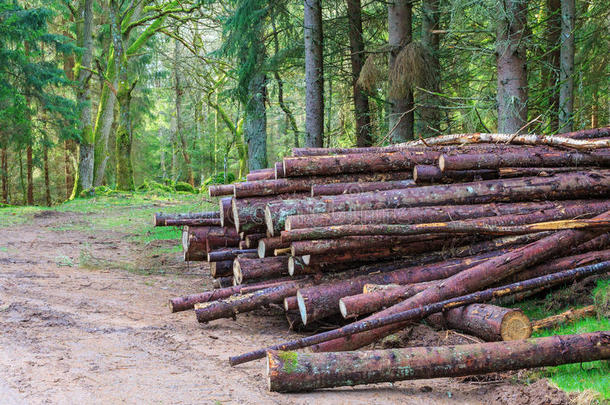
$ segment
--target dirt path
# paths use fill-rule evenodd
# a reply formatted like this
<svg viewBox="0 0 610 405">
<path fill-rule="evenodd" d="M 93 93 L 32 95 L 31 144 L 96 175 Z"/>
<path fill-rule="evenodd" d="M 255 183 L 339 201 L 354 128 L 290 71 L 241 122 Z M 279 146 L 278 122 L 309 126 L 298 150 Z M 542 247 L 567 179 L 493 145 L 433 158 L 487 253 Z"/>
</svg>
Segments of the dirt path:
<svg viewBox="0 0 610 405">
<path fill-rule="evenodd" d="M 339 389 L 299 395 L 282 395 L 267 392 L 264 381 L 264 361 L 260 361 L 231 369 L 226 361 L 229 355 L 263 346 L 287 338 L 289 334 L 282 319 L 265 312 L 241 316 L 238 321 L 224 320 L 200 327 L 191 312 L 169 314 L 166 303 L 169 297 L 200 291 L 211 283 L 204 269 L 180 262 L 178 253 L 166 256 L 168 275 L 147 275 L 110 265 L 99 269 L 84 268 L 78 264 L 84 257 L 108 263 L 133 262 L 145 257 L 151 247 L 132 242 L 123 232 L 69 231 L 56 230 L 62 225 L 90 220 L 90 214 L 49 212 L 36 217 L 24 225 L 0 229 L 0 404 L 7 404 L 112 404 L 116 403 L 231 404 L 384 404 L 392 403 L 427 404 L 477 404 L 502 403 L 557 404 L 566 402 L 566 395 L 549 387 L 544 381 L 528 387 L 505 382 L 476 384 L 444 379 Z M 157 245 L 176 246 L 177 241 L 156 241 Z"/>
</svg>

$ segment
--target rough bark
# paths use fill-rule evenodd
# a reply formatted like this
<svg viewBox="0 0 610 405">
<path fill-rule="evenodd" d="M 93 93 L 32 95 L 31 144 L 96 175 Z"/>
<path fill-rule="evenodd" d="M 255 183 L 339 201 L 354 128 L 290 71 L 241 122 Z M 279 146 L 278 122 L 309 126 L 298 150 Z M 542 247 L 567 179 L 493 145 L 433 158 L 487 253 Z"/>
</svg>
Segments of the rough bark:
<svg viewBox="0 0 610 405">
<path fill-rule="evenodd" d="M 449 183 L 460 181 L 473 181 L 495 179 L 500 177 L 498 170 L 445 170 L 444 172 L 436 165 L 416 165 L 413 169 L 413 179 L 416 184 Z"/>
<path fill-rule="evenodd" d="M 181 81 L 181 73 L 179 65 L 180 63 L 180 40 L 174 40 L 174 80 L 175 102 L 176 138 L 180 140 L 181 146 L 181 152 L 186 166 L 188 182 L 191 186 L 195 186 L 191 157 L 188 151 L 188 146 L 183 128 L 182 117 L 182 101 L 184 90 Z"/>
<path fill-rule="evenodd" d="M 608 137 L 610 136 L 610 126 L 606 126 L 606 127 L 581 130 L 565 133 L 562 134 L 563 137 L 574 139 L 592 139 Z"/>
<path fill-rule="evenodd" d="M 427 244 L 430 239 L 440 239 L 435 235 L 422 235 L 402 237 L 402 236 L 397 237 L 391 236 L 376 235 L 362 237 L 358 236 L 335 239 L 307 240 L 301 241 L 297 241 L 290 243 L 290 251 L 292 256 L 335 254 L 344 251 L 352 251 L 361 252 L 383 247 L 413 244 L 416 245 L 420 242 Z M 428 252 L 432 249 L 433 245 L 429 245 Z"/>
<path fill-rule="evenodd" d="M 258 245 L 258 252 L 259 258 L 263 258 L 272 253 L 277 249 L 281 249 L 290 247 L 290 242 L 283 242 L 280 237 L 267 237 L 259 240 Z"/>
<path fill-rule="evenodd" d="M 0 148 L 0 174 L 2 182 L 2 197 L 5 204 L 9 204 L 8 191 L 8 161 L 7 152 L 6 148 Z"/>
<path fill-rule="evenodd" d="M 156 226 L 166 226 L 166 221 L 170 220 L 174 221 L 185 220 L 208 219 L 220 218 L 220 213 L 217 211 L 209 211 L 207 212 L 178 213 L 164 213 L 160 212 L 154 214 L 153 219 L 153 224 Z"/>
<path fill-rule="evenodd" d="M 226 184 L 221 185 L 215 185 L 209 186 L 208 191 L 210 197 L 222 196 L 229 195 L 233 195 L 235 186 L 234 184 Z"/>
<path fill-rule="evenodd" d="M 498 169 L 504 167 L 561 167 L 570 166 L 574 167 L 583 166 L 597 166 L 606 167 L 610 166 L 610 150 L 585 153 L 575 152 L 561 152 L 536 154 L 512 152 L 497 154 L 490 153 L 480 154 L 468 154 L 451 156 L 447 155 L 442 155 L 439 157 L 438 164 L 441 171 L 487 169 Z"/>
<path fill-rule="evenodd" d="M 210 264 L 210 275 L 215 278 L 224 277 L 230 277 L 233 281 L 233 260 L 227 260 L 225 261 L 215 261 Z"/>
<path fill-rule="evenodd" d="M 221 226 L 235 226 L 235 220 L 233 216 L 232 202 L 233 198 L 231 197 L 224 197 L 219 200 L 219 211 L 221 222 Z"/>
<path fill-rule="evenodd" d="M 257 258 L 240 258 L 233 261 L 233 274 L 235 281 L 239 284 L 253 280 L 262 279 L 276 278 L 284 275 L 288 275 L 288 256 L 273 256 L 275 257 Z"/>
<path fill-rule="evenodd" d="M 241 255 L 246 255 L 252 257 L 257 253 L 256 249 L 238 249 L 233 248 L 229 249 L 224 249 L 212 251 L 208 252 L 207 262 L 216 262 L 233 260 L 234 259 Z"/>
<path fill-rule="evenodd" d="M 390 47 L 389 64 L 389 70 L 392 70 L 397 56 L 404 46 L 412 41 L 412 5 L 410 0 L 395 0 L 392 2 L 388 3 L 388 42 Z M 388 129 L 392 130 L 391 137 L 393 143 L 402 142 L 413 139 L 414 124 L 413 101 L 413 94 L 410 90 L 405 98 L 399 99 L 389 98 L 390 105 L 389 122 Z"/>
<path fill-rule="evenodd" d="M 570 309 L 560 314 L 537 320 L 531 323 L 533 331 L 537 331 L 543 329 L 550 329 L 562 324 L 574 322 L 576 320 L 588 317 L 592 317 L 596 315 L 596 310 L 595 305 L 591 305 L 577 309 Z"/>
<path fill-rule="evenodd" d="M 435 79 L 434 83 L 429 83 L 429 86 L 418 91 L 418 119 L 416 122 L 416 130 L 418 135 L 426 137 L 437 134 L 440 128 L 440 97 L 436 94 L 440 93 L 440 79 L 441 75 L 439 57 L 439 47 L 440 37 L 437 31 L 440 23 L 439 0 L 423 0 L 421 7 L 422 11 L 421 34 L 421 43 L 426 50 L 429 56 L 429 65 L 424 68 L 430 71 L 429 75 Z"/>
<path fill-rule="evenodd" d="M 324 102 L 323 98 L 324 88 L 323 65 L 323 39 L 321 0 L 304 0 L 304 33 L 305 55 L 305 83 L 306 87 L 305 126 L 305 145 L 311 147 L 323 147 L 324 118 Z"/>
<path fill-rule="evenodd" d="M 45 195 L 45 202 L 47 206 L 51 206 L 52 202 L 50 185 L 49 172 L 48 150 L 48 146 L 45 141 L 43 145 L 43 169 L 44 173 Z"/>
<path fill-rule="evenodd" d="M 274 169 L 270 169 L 266 168 L 267 169 L 262 169 L 251 171 L 246 175 L 246 179 L 247 181 L 270 180 L 275 179 L 275 174 Z"/>
<path fill-rule="evenodd" d="M 556 133 L 559 127 L 558 116 L 559 104 L 559 95 L 558 86 L 559 82 L 560 60 L 561 26 L 561 0 L 546 0 L 546 65 L 543 69 L 544 74 L 543 83 L 549 93 L 548 98 L 548 108 L 547 113 L 550 119 L 550 123 L 549 128 L 552 133 Z"/>
<path fill-rule="evenodd" d="M 232 212 L 231 216 L 234 220 L 235 227 L 238 232 L 244 232 L 245 234 L 260 233 L 266 231 L 265 218 L 265 207 L 270 203 L 281 201 L 281 198 L 286 195 L 276 195 L 272 196 L 269 196 L 246 198 L 239 199 L 233 198 L 231 202 L 232 208 Z M 300 194 L 292 194 L 291 198 L 297 198 Z"/>
<path fill-rule="evenodd" d="M 363 182 L 338 183 L 314 185 L 311 186 L 311 196 L 313 197 L 330 195 L 351 194 L 366 192 L 400 189 L 416 186 L 414 180 L 397 180 L 395 181 Z"/>
<path fill-rule="evenodd" d="M 542 239 L 493 258 L 448 278 L 436 287 L 430 288 L 402 302 L 375 314 L 371 318 L 381 318 L 388 315 L 399 313 L 412 308 L 419 307 L 455 297 L 465 293 L 473 293 L 489 286 L 496 282 L 536 264 L 540 263 L 571 247 L 594 238 L 597 234 L 589 232 L 574 230 L 563 230 L 555 233 Z M 315 351 L 349 350 L 364 346 L 386 335 L 400 326 L 398 324 L 354 335 L 347 339 L 343 338 L 317 345 Z M 610 211 L 594 218 L 601 220 L 610 219 Z"/>
<path fill-rule="evenodd" d="M 496 33 L 497 90 L 498 116 L 498 131 L 502 133 L 516 133 L 527 123 L 527 99 L 528 98 L 526 60 L 527 1 L 521 0 L 508 0 L 501 2 L 497 2 L 498 8 L 498 17 Z"/>
<path fill-rule="evenodd" d="M 354 113 L 356 125 L 356 145 L 359 147 L 366 147 L 372 145 L 371 127 L 368 97 L 357 84 L 364 63 L 365 55 L 365 48 L 362 33 L 363 32 L 362 25 L 361 4 L 361 0 L 347 0 L 347 9 L 349 28 L 348 33 L 350 44 L 350 56 L 352 72 L 352 93 L 354 105 Z"/>
<path fill-rule="evenodd" d="M 583 197 L 591 198 L 607 196 L 610 192 L 610 171 L 589 171 L 557 174 L 551 177 L 534 177 L 494 180 L 446 185 L 435 185 L 352 195 L 330 196 L 322 200 L 314 198 L 295 200 L 286 200 L 276 203 L 269 203 L 265 209 L 265 221 L 268 232 L 272 235 L 284 228 L 286 218 L 291 215 L 363 210 L 425 206 L 448 204 L 478 204 L 494 202 L 509 202 L 529 201 L 539 199 L 573 199 Z"/>
<path fill-rule="evenodd" d="M 253 234 L 247 235 L 245 236 L 245 240 L 246 248 L 251 249 L 256 249 L 258 248 L 259 240 L 260 240 L 266 237 L 266 233 L 255 233 L 257 234 Z"/>
<path fill-rule="evenodd" d="M 574 79 L 574 56 L 575 50 L 574 45 L 575 23 L 575 0 L 561 0 L 561 34 L 559 82 L 560 89 L 559 94 L 559 132 L 571 132 L 573 127 Z"/>
<path fill-rule="evenodd" d="M 322 388 L 428 378 L 452 377 L 573 363 L 610 359 L 610 332 L 603 331 L 577 335 L 555 336 L 505 342 L 493 342 L 465 345 L 437 347 L 423 347 L 343 353 L 328 353 L 320 354 L 269 351 L 267 359 L 268 385 L 269 391 L 286 392 L 309 391 Z"/>
<path fill-rule="evenodd" d="M 283 161 L 279 161 L 274 164 L 274 178 L 277 179 L 284 178 L 286 177 L 283 164 Z"/>
<path fill-rule="evenodd" d="M 221 227 L 221 222 L 220 218 L 203 218 L 201 219 L 169 219 L 165 220 L 164 226 L 216 226 Z"/>
<path fill-rule="evenodd" d="M 28 144 L 26 148 L 26 161 L 27 183 L 27 205 L 34 205 L 33 184 L 33 149 L 31 144 Z"/>
</svg>

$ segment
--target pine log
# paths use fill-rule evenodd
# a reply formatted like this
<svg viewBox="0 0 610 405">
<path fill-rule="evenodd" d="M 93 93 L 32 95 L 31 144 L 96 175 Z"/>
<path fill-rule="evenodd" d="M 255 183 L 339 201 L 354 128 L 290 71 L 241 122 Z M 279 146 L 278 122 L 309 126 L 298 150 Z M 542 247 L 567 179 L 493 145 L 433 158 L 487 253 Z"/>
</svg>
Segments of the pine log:
<svg viewBox="0 0 610 405">
<path fill-rule="evenodd" d="M 233 260 L 227 260 L 223 261 L 217 261 L 210 263 L 210 272 L 211 276 L 215 278 L 222 277 L 229 277 L 233 278 Z"/>
<path fill-rule="evenodd" d="M 550 329 L 562 324 L 574 322 L 576 320 L 588 317 L 592 317 L 596 315 L 596 310 L 595 305 L 590 305 L 585 307 L 577 309 L 570 309 L 562 313 L 538 320 L 534 321 L 532 324 L 533 331 L 537 331 L 543 329 Z"/>
<path fill-rule="evenodd" d="M 281 248 L 279 249 L 274 249 L 273 255 L 275 256 L 286 255 L 290 254 L 290 248 Z"/>
<path fill-rule="evenodd" d="M 258 245 L 258 254 L 261 259 L 272 253 L 277 249 L 281 249 L 285 248 L 290 247 L 290 242 L 283 242 L 279 236 L 277 237 L 270 237 L 259 240 Z"/>
<path fill-rule="evenodd" d="M 610 200 L 592 200 L 578 204 L 567 204 L 559 208 L 536 211 L 529 213 L 517 215 L 509 214 L 465 220 L 455 220 L 448 222 L 441 222 L 406 224 L 378 224 L 356 225 L 341 225 L 325 227 L 296 229 L 281 232 L 282 241 L 291 242 L 302 240 L 314 240 L 338 238 L 350 236 L 380 235 L 397 236 L 405 236 L 425 234 L 475 233 L 492 234 L 522 234 L 541 231 L 564 229 L 571 227 L 605 226 L 603 222 L 597 221 L 593 222 L 585 219 L 571 219 L 575 218 L 585 218 L 602 213 L 610 209 Z"/>
<path fill-rule="evenodd" d="M 608 148 L 610 147 L 610 139 L 588 140 L 575 139 L 556 135 L 552 136 L 548 135 L 524 134 L 520 135 L 516 134 L 500 134 L 477 133 L 473 134 L 456 134 L 446 135 L 409 142 L 398 145 L 411 147 L 416 146 L 431 146 L 455 144 L 463 145 L 477 143 L 508 143 L 538 146 L 543 145 L 554 147 L 565 147 L 580 150 L 586 150 Z"/>
<path fill-rule="evenodd" d="M 226 261 L 235 259 L 239 255 L 245 254 L 254 257 L 253 255 L 256 255 L 257 251 L 256 249 L 238 249 L 232 248 L 230 249 L 222 249 L 208 252 L 207 261 L 210 262 L 215 262 Z"/>
<path fill-rule="evenodd" d="M 165 226 L 221 226 L 221 222 L 220 218 L 204 218 L 202 219 L 179 219 L 173 220 L 169 219 L 165 221 Z"/>
<path fill-rule="evenodd" d="M 229 361 L 232 366 L 265 357 L 266 352 L 270 350 L 292 350 L 312 346 L 313 351 L 321 351 L 320 348 L 326 343 L 341 340 L 346 337 L 352 338 L 370 331 L 381 329 L 390 325 L 403 325 L 410 321 L 420 320 L 434 313 L 440 312 L 470 304 L 488 301 L 492 299 L 515 294 L 524 291 L 537 289 L 542 287 L 547 288 L 576 279 L 606 272 L 610 269 L 610 261 L 597 264 L 569 270 L 521 282 L 488 289 L 446 300 L 433 303 L 374 319 L 369 318 L 332 330 L 315 335 L 301 338 L 296 340 L 285 342 L 237 356 L 230 357 Z"/>
<path fill-rule="evenodd" d="M 247 249 L 245 240 L 240 240 L 239 245 L 238 243 L 238 248 L 241 249 Z"/>
<path fill-rule="evenodd" d="M 276 179 L 285 178 L 286 176 L 284 169 L 283 162 L 281 161 L 274 163 L 274 170 L 273 168 L 274 174 L 274 179 Z"/>
<path fill-rule="evenodd" d="M 568 208 L 592 202 L 591 200 L 570 200 L 564 201 L 527 202 L 519 203 L 498 203 L 471 205 L 451 205 L 407 208 L 355 211 L 325 213 L 321 214 L 296 215 L 286 218 L 285 229 L 289 231 L 297 229 L 323 227 L 338 225 L 392 224 L 426 223 L 480 218 L 494 215 L 518 215 L 543 210 Z"/>
<path fill-rule="evenodd" d="M 284 298 L 294 295 L 303 282 L 295 282 L 297 281 L 267 288 L 248 294 L 236 297 L 232 299 L 202 303 L 196 304 L 195 312 L 198 322 L 201 323 L 223 318 L 233 318 L 239 313 L 248 312 L 268 305 L 272 303 L 282 303 Z"/>
<path fill-rule="evenodd" d="M 292 256 L 313 255 L 319 255 L 354 250 L 370 250 L 374 248 L 403 245 L 420 241 L 426 241 L 440 238 L 435 235 L 397 236 L 399 237 L 390 236 L 374 235 L 363 237 L 359 236 L 334 239 L 295 241 L 290 244 L 290 251 Z M 428 247 L 428 251 L 433 250 Z"/>
<path fill-rule="evenodd" d="M 587 153 L 575 152 L 552 152 L 536 154 L 532 154 L 525 152 L 510 152 L 498 154 L 496 153 L 450 155 L 441 155 L 438 160 L 438 165 L 443 174 L 445 171 L 466 170 L 497 169 L 504 167 L 564 167 L 568 166 L 572 167 L 593 166 L 606 167 L 610 166 L 610 151 L 591 152 Z"/>
<path fill-rule="evenodd" d="M 487 287 L 520 271 L 549 259 L 561 252 L 568 251 L 571 247 L 587 241 L 597 236 L 595 233 L 577 230 L 563 230 L 531 243 L 490 259 L 452 276 L 443 281 L 438 287 L 429 288 L 395 305 L 377 313 L 368 318 L 381 318 L 388 315 L 399 313 L 412 308 L 419 307 L 455 297 L 465 293 L 471 293 Z M 355 349 L 369 344 L 403 326 L 398 324 L 354 335 L 347 339 L 343 338 L 321 344 L 315 347 L 315 351 L 339 351 Z M 610 211 L 595 217 L 596 220 L 605 220 L 610 218 Z"/>
<path fill-rule="evenodd" d="M 236 282 L 240 284 L 246 281 L 274 278 L 284 275 L 288 275 L 288 256 L 274 256 L 276 257 L 256 258 L 243 258 L 241 257 L 233 261 L 233 276 Z"/>
<path fill-rule="evenodd" d="M 234 286 L 234 281 L 232 275 L 231 276 L 221 277 L 215 278 L 213 281 L 213 288 L 218 289 Z"/>
<path fill-rule="evenodd" d="M 246 235 L 244 236 L 246 247 L 246 248 L 251 249 L 257 249 L 259 240 L 264 238 L 266 237 L 266 233 L 255 233 L 257 234 L 252 234 Z"/>
<path fill-rule="evenodd" d="M 311 193 L 311 187 L 318 184 L 324 184 L 354 182 L 358 183 L 398 181 L 411 179 L 412 175 L 411 172 L 405 171 L 399 172 L 366 173 L 346 174 L 341 174 L 330 176 L 310 176 L 294 178 L 282 178 L 274 180 L 240 183 L 236 183 L 234 195 L 237 198 L 241 198 L 269 196 L 296 193 Z"/>
<path fill-rule="evenodd" d="M 220 185 L 210 185 L 208 188 L 210 198 L 211 197 L 221 196 L 232 195 L 234 191 L 234 185 L 232 184 L 224 184 Z"/>
<path fill-rule="evenodd" d="M 532 333 L 532 326 L 529 319 L 521 310 L 506 308 L 488 304 L 471 304 L 467 306 L 455 308 L 439 313 L 430 315 L 426 320 L 435 325 L 447 329 L 456 329 L 480 338 L 486 341 L 502 341 L 528 339 Z"/>
<path fill-rule="evenodd" d="M 249 181 L 258 181 L 274 179 L 275 177 L 275 173 L 273 168 L 268 168 L 264 169 L 260 169 L 255 171 L 252 171 L 246 175 L 246 180 Z"/>
<path fill-rule="evenodd" d="M 327 184 L 311 185 L 311 196 L 313 197 L 331 195 L 350 194 L 354 194 L 366 192 L 401 189 L 415 186 L 415 182 L 412 180 L 398 180 L 394 181 L 362 182 L 334 183 L 335 184 Z"/>
<path fill-rule="evenodd" d="M 445 183 L 451 183 L 457 181 L 476 181 L 483 180 L 496 179 L 500 176 L 498 170 L 449 170 L 442 172 L 438 165 L 416 165 L 413 169 L 413 179 L 416 184 Z"/>
<path fill-rule="evenodd" d="M 243 232 L 246 234 L 261 233 L 266 230 L 265 219 L 265 208 L 268 203 L 279 203 L 287 195 L 283 195 L 266 196 L 262 197 L 240 198 L 239 199 L 233 198 L 231 202 L 232 208 L 232 214 L 237 232 Z M 306 194 L 289 194 L 290 198 L 295 198 L 304 197 Z"/>
<path fill-rule="evenodd" d="M 219 211 L 221 222 L 221 226 L 226 227 L 236 226 L 235 225 L 232 208 L 232 203 L 233 197 L 224 197 L 219 200 Z"/>
<path fill-rule="evenodd" d="M 164 213 L 160 212 L 154 214 L 153 219 L 153 224 L 156 226 L 170 226 L 166 225 L 166 221 L 190 220 L 201 219 L 213 219 L 221 217 L 217 211 L 212 211 L 210 212 L 205 212 L 183 213 Z"/>
<path fill-rule="evenodd" d="M 534 176 L 542 176 L 547 177 L 559 173 L 578 171 L 596 170 L 599 168 L 593 167 L 584 167 L 581 166 L 577 167 L 548 167 L 544 168 L 538 167 L 503 167 L 498 169 L 499 178 L 525 177 Z"/>
<path fill-rule="evenodd" d="M 286 177 L 307 176 L 325 176 L 346 173 L 361 173 L 395 171 L 409 171 L 417 164 L 433 164 L 440 157 L 440 152 L 428 150 L 415 152 L 407 151 L 402 151 L 387 153 L 371 153 L 330 156 L 321 156 L 306 158 L 284 158 L 284 172 Z"/>
<path fill-rule="evenodd" d="M 610 332 L 603 331 L 583 334 L 556 336 L 501 342 L 490 342 L 455 346 L 421 347 L 341 353 L 306 353 L 270 351 L 267 356 L 267 378 L 269 390 L 279 392 L 300 392 L 324 388 L 406 380 L 462 376 L 521 369 L 610 359 Z"/>
<path fill-rule="evenodd" d="M 228 227 L 222 228 L 211 228 L 206 236 L 206 247 L 205 251 L 206 255 L 204 259 L 205 261 L 207 258 L 207 252 L 222 248 L 237 247 L 239 243 L 240 239 L 237 233 L 234 228 Z"/>
<path fill-rule="evenodd" d="M 539 199 L 567 199 L 604 197 L 610 195 L 610 171 L 596 171 L 563 173 L 548 177 L 534 177 L 480 181 L 481 182 L 426 186 L 395 190 L 363 193 L 355 195 L 329 196 L 323 199 L 307 198 L 272 203 L 268 203 L 265 209 L 265 221 L 268 233 L 272 236 L 283 229 L 286 218 L 291 215 L 392 208 L 400 208 L 449 204 L 479 204 L 504 201 L 512 202 L 529 201 Z"/>
<path fill-rule="evenodd" d="M 388 290 L 393 289 L 401 286 L 398 284 L 365 284 L 363 287 L 362 293 L 365 294 L 370 294 L 375 293 L 380 291 L 384 291 Z"/>
<path fill-rule="evenodd" d="M 568 138 L 577 139 L 593 139 L 605 137 L 610 137 L 610 125 L 605 127 L 588 129 L 575 131 L 561 134 L 561 136 Z"/>
<path fill-rule="evenodd" d="M 296 296 L 292 296 L 290 297 L 286 297 L 284 300 L 284 309 L 287 311 L 296 311 L 298 315 L 298 305 Z M 300 315 L 299 317 L 299 322 L 300 320 Z"/>
<path fill-rule="evenodd" d="M 182 244 L 184 255 L 184 261 L 205 261 L 207 258 L 207 252 L 208 252 L 206 243 L 208 234 L 213 230 L 216 232 L 224 228 L 216 227 L 194 227 L 184 226 L 182 233 Z"/>
</svg>

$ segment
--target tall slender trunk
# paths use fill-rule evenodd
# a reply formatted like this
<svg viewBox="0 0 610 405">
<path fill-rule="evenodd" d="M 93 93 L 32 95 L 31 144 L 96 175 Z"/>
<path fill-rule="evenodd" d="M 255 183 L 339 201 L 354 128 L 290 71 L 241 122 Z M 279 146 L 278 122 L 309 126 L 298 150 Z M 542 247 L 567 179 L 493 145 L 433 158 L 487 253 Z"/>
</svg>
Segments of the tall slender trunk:
<svg viewBox="0 0 610 405">
<path fill-rule="evenodd" d="M 419 112 L 419 118 L 416 123 L 417 134 L 424 136 L 430 136 L 437 133 L 434 129 L 438 131 L 440 124 L 440 111 L 439 107 L 440 101 L 439 97 L 431 93 L 438 93 L 440 89 L 439 34 L 434 32 L 439 28 L 440 17 L 439 6 L 439 0 L 422 0 L 422 24 L 421 43 L 426 49 L 430 56 L 430 65 L 425 68 L 432 72 L 431 76 L 437 79 L 434 83 L 430 83 L 431 87 L 418 92 L 418 104 L 421 105 Z"/>
<path fill-rule="evenodd" d="M 113 127 L 116 101 L 116 96 L 110 90 L 107 84 L 104 84 L 100 98 L 100 103 L 98 107 L 98 112 L 96 118 L 94 136 L 95 141 L 94 160 L 94 186 L 99 186 L 103 184 L 107 164 L 110 158 L 109 153 L 109 138 Z M 116 89 L 118 82 L 115 77 L 112 86 Z M 114 68 L 111 69 L 114 73 Z"/>
<path fill-rule="evenodd" d="M 94 143 L 92 123 L 91 98 L 90 84 L 93 44 L 92 32 L 93 28 L 93 0 L 81 0 L 79 8 L 80 19 L 77 30 L 77 40 L 78 44 L 83 50 L 78 66 L 78 83 L 77 98 L 79 106 L 81 107 L 79 125 L 80 136 L 78 173 L 74 190 L 73 196 L 78 196 L 81 191 L 91 188 L 93 184 L 94 156 Z"/>
<path fill-rule="evenodd" d="M 174 55 L 175 94 L 176 124 L 177 139 L 179 139 L 181 143 L 181 147 L 182 155 L 184 159 L 187 171 L 188 182 L 194 187 L 194 178 L 191 158 L 188 152 L 188 147 L 185 135 L 183 130 L 181 117 L 182 111 L 182 100 L 184 89 L 182 89 L 179 65 L 180 53 L 180 44 L 178 40 L 175 40 Z"/>
<path fill-rule="evenodd" d="M 27 188 L 24 179 L 23 163 L 22 150 L 20 149 L 18 153 L 19 171 L 19 177 L 22 194 L 22 199 L 24 206 L 27 202 Z"/>
<path fill-rule="evenodd" d="M 542 82 L 549 94 L 548 99 L 548 113 L 550 120 L 549 130 L 553 133 L 557 132 L 559 125 L 558 119 L 559 99 L 559 93 L 558 89 L 560 65 L 559 67 L 560 56 L 561 14 L 561 0 L 546 0 L 547 21 L 546 26 L 546 41 L 547 51 L 546 66 L 543 72 L 544 76 Z"/>
<path fill-rule="evenodd" d="M 266 137 L 266 109 L 265 105 L 266 97 L 266 78 L 264 74 L 259 72 L 253 75 L 248 86 L 248 93 L 249 97 L 245 111 L 244 135 L 248 148 L 248 156 L 249 170 L 257 170 L 267 167 L 267 155 L 266 150 L 267 146 Z"/>
<path fill-rule="evenodd" d="M 368 97 L 357 84 L 358 79 L 364 63 L 364 42 L 362 34 L 362 25 L 361 4 L 361 0 L 347 0 L 347 6 L 349 26 L 350 55 L 352 71 L 352 86 L 356 127 L 356 145 L 360 147 L 372 146 L 370 113 Z"/>
<path fill-rule="evenodd" d="M 515 133 L 527 123 L 527 98 L 528 94 L 527 87 L 526 52 L 525 40 L 527 20 L 527 0 L 498 0 L 498 15 L 496 45 L 498 87 L 497 92 L 498 114 L 498 132 L 503 133 Z"/>
<path fill-rule="evenodd" d="M 323 42 L 322 19 L 321 0 L 304 0 L 304 27 L 305 61 L 306 101 L 306 127 L 305 146 L 310 147 L 323 147 L 324 118 L 324 104 L 323 95 L 324 89 L 323 66 Z"/>
<path fill-rule="evenodd" d="M 70 199 L 72 192 L 74 188 L 74 167 L 73 160 L 75 156 L 76 152 L 76 146 L 74 140 L 69 139 L 64 142 L 64 163 L 65 183 L 66 199 Z"/>
<path fill-rule="evenodd" d="M 7 149 L 3 147 L 0 151 L 0 172 L 2 183 L 2 197 L 5 204 L 9 204 L 8 191 L 8 162 Z"/>
<path fill-rule="evenodd" d="M 28 144 L 26 148 L 26 160 L 27 182 L 27 205 L 34 205 L 33 188 L 33 149 L 31 144 Z"/>
<path fill-rule="evenodd" d="M 560 81 L 559 104 L 559 133 L 572 132 L 573 126 L 574 78 L 573 80 L 574 68 L 574 54 L 575 10 L 575 0 L 561 0 L 561 37 L 560 60 Z"/>
<path fill-rule="evenodd" d="M 412 41 L 412 5 L 411 0 L 395 0 L 388 4 L 388 40 L 390 48 L 389 67 L 391 71 L 397 56 L 404 46 Z M 407 95 L 401 99 L 395 99 L 389 98 L 390 105 L 389 120 L 389 130 L 393 130 L 391 137 L 393 142 L 402 142 L 413 139 L 414 129 L 413 94 L 410 90 Z"/>
<path fill-rule="evenodd" d="M 43 167 L 44 171 L 45 191 L 45 200 L 47 206 L 51 206 L 52 202 L 50 184 L 49 172 L 48 151 L 48 147 L 47 142 L 44 142 L 43 149 Z"/>
</svg>

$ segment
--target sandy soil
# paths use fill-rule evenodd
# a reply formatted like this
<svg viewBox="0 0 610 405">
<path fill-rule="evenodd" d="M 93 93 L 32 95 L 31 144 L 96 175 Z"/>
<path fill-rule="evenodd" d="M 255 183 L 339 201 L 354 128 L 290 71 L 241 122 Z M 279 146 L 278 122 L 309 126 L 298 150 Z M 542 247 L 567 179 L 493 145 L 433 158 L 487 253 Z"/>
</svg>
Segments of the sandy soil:
<svg viewBox="0 0 610 405">
<path fill-rule="evenodd" d="M 149 246 L 129 241 L 127 232 L 73 231 L 53 230 L 67 223 L 87 223 L 91 214 L 51 212 L 40 213 L 25 225 L 0 229 L 0 404 L 108 404 L 123 403 L 154 404 L 382 404 L 395 403 L 424 404 L 556 404 L 569 403 L 566 395 L 541 381 L 530 386 L 514 383 L 515 375 L 481 379 L 442 379 L 327 390 L 309 394 L 287 395 L 266 392 L 263 360 L 234 368 L 229 367 L 226 360 L 230 355 L 268 345 L 290 337 L 283 319 L 267 310 L 240 316 L 237 321 L 223 320 L 200 326 L 191 311 L 170 315 L 166 304 L 168 298 L 199 291 L 211 284 L 206 268 L 181 263 L 179 254 L 151 255 L 151 247 L 174 247 L 179 241 L 156 241 Z M 98 269 L 78 266 L 84 254 L 103 263 L 136 263 L 136 268 L 144 269 L 151 260 L 165 261 L 166 275 L 147 275 L 110 264 Z"/>
</svg>

